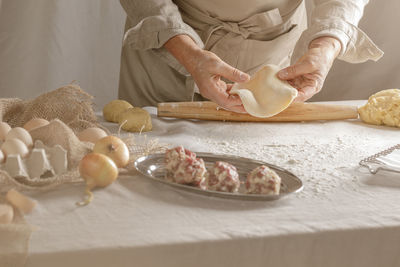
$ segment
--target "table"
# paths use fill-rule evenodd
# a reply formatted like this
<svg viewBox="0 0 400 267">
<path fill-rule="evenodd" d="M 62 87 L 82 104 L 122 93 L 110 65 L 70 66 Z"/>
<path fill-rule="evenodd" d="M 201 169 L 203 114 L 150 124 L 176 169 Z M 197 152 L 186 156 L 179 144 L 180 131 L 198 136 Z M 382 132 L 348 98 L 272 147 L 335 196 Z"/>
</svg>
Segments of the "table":
<svg viewBox="0 0 400 267">
<path fill-rule="evenodd" d="M 147 108 L 152 113 L 153 131 L 145 134 L 150 139 L 158 138 L 160 143 L 184 146 L 195 151 L 224 153 L 243 156 L 265 161 L 286 168 L 304 181 L 304 191 L 281 200 L 269 202 L 245 202 L 209 197 L 181 191 L 150 180 L 140 175 L 121 177 L 108 188 L 94 191 L 94 201 L 86 207 L 78 207 L 74 204 L 83 197 L 84 185 L 65 185 L 55 190 L 31 195 L 38 201 L 38 206 L 34 213 L 26 217 L 27 221 L 38 228 L 31 237 L 27 267 L 66 266 L 287 266 L 400 266 L 400 178 L 398 174 L 383 172 L 373 175 L 357 165 L 361 159 L 399 142 L 400 130 L 395 128 L 367 125 L 358 120 L 305 122 L 301 123 L 241 123 L 186 120 L 155 117 L 155 108 Z M 365 101 L 347 101 L 331 103 L 361 105 Z M 114 132 L 118 131 L 116 124 L 104 123 Z"/>
</svg>

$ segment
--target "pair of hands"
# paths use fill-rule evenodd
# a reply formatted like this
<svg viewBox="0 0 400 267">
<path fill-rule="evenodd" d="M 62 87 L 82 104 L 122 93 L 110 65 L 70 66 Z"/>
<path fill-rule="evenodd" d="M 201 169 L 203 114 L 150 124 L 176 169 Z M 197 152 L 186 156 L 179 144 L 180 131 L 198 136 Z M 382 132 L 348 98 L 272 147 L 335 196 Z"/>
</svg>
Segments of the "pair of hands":
<svg viewBox="0 0 400 267">
<path fill-rule="evenodd" d="M 218 56 L 211 52 L 198 48 L 190 37 L 178 35 L 167 42 L 165 46 L 184 66 L 192 76 L 197 85 L 202 96 L 209 99 L 224 108 L 237 112 L 245 112 L 240 98 L 236 95 L 228 94 L 233 84 L 228 84 L 221 79 L 222 77 L 234 82 L 242 83 L 250 79 L 249 75 L 240 71 L 221 60 Z M 295 101 L 303 102 L 310 98 L 321 90 L 325 79 L 335 59 L 339 54 L 341 47 L 340 42 L 334 38 L 328 37 L 322 37 L 312 41 L 307 52 L 293 65 L 286 68 L 278 72 L 278 77 L 283 80 L 287 81 L 298 90 L 298 96 Z"/>
</svg>

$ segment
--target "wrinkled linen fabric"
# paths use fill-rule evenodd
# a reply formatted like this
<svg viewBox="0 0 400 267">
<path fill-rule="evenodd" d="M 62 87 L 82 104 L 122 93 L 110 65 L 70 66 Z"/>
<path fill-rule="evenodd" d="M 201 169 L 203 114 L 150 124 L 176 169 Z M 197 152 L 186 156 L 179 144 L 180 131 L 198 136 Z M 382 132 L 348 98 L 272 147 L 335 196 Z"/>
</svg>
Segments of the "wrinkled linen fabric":
<svg viewBox="0 0 400 267">
<path fill-rule="evenodd" d="M 146 133 L 147 140 L 156 139 L 170 147 L 181 145 L 193 151 L 227 154 L 251 158 L 273 164 L 288 170 L 304 181 L 304 190 L 278 201 L 240 201 L 199 195 L 158 183 L 142 175 L 121 176 L 109 187 L 93 191 L 95 200 L 89 205 L 81 208 L 74 204 L 84 196 L 85 184 L 64 185 L 53 191 L 36 193 L 31 196 L 38 202 L 34 213 L 27 216 L 26 220 L 39 228 L 32 235 L 26 267 L 102 266 L 161 266 L 222 267 L 226 266 L 323 267 L 349 266 L 354 267 L 398 267 L 400 262 L 400 207 L 400 181 L 396 173 L 383 172 L 373 175 L 363 168 L 358 167 L 359 160 L 398 143 L 398 132 L 389 127 L 370 127 L 357 120 L 335 121 L 320 121 L 301 123 L 247 123 L 200 121 L 157 117 L 155 108 L 147 109 L 151 113 L 154 131 Z M 118 133 L 118 125 L 113 123 L 103 123 L 113 133 Z M 354 101 L 340 104 L 361 105 L 366 101 Z M 144 135 L 134 134 L 139 139 Z M 122 136 L 130 135 L 121 131 Z"/>
<path fill-rule="evenodd" d="M 14 207 L 14 217 L 12 223 L 8 224 L 0 224 L 0 267 L 21 267 L 25 266 L 29 248 L 29 241 L 34 227 L 28 224 L 25 219 L 23 214 L 18 210 Z M 4 197 L 0 194 L 0 204 L 7 203 Z"/>
<path fill-rule="evenodd" d="M 311 14 L 310 24 L 308 28 L 302 35 L 297 44 L 291 61 L 294 62 L 302 56 L 306 51 L 310 42 L 318 37 L 327 36 L 334 37 L 340 41 L 342 48 L 340 53 L 338 59 L 351 63 L 361 63 L 369 60 L 378 61 L 383 55 L 383 53 L 362 30 L 357 27 L 358 24 L 363 15 L 363 11 L 365 6 L 370 0 L 353 0 L 343 1 L 321 0 L 314 0 L 314 7 Z"/>
<path fill-rule="evenodd" d="M 364 7 L 370 0 L 314 0 L 314 7 L 311 14 L 311 23 L 298 42 L 296 50 L 296 58 L 300 57 L 305 52 L 311 40 L 323 36 L 329 36 L 337 38 L 341 42 L 342 48 L 339 59 L 353 63 L 363 62 L 370 59 L 376 61 L 384 54 L 357 25 L 363 14 Z M 164 43 L 175 35 L 182 34 L 189 35 L 200 47 L 204 48 L 204 44 L 199 35 L 195 32 L 191 26 L 184 22 L 179 9 L 180 5 L 185 5 L 185 1 L 173 1 L 169 0 L 159 1 L 147 1 L 139 5 L 130 0 L 120 0 L 129 18 L 135 26 L 129 29 L 125 34 L 124 42 L 127 42 L 134 49 L 156 49 L 161 48 Z M 196 8 L 208 15 L 207 5 L 209 5 L 208 1 L 192 1 L 197 3 Z M 239 9 L 244 12 L 249 9 L 254 9 L 258 1 L 250 2 L 246 1 L 246 5 L 241 5 Z M 224 9 L 219 10 L 213 10 L 217 17 L 220 17 L 219 13 L 228 20 L 230 18 L 224 13 Z M 264 1 L 267 2 L 275 2 L 276 8 L 281 9 L 289 4 L 279 6 L 279 1 Z M 226 5 L 235 6 L 231 1 L 218 1 Z M 295 0 L 291 2 L 300 2 Z M 211 18 L 214 15 L 209 14 Z M 171 64 L 176 65 L 176 62 Z M 181 67 L 176 67 L 180 70 Z"/>
</svg>

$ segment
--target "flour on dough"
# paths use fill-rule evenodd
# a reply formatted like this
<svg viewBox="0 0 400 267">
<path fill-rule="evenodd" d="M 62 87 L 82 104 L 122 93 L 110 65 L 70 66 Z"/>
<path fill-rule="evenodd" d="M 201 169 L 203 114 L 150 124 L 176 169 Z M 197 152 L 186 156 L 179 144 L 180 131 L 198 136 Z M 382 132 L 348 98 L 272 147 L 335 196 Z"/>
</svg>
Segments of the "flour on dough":
<svg viewBox="0 0 400 267">
<path fill-rule="evenodd" d="M 391 126 L 400 127 L 400 89 L 386 89 L 388 90 L 383 90 L 369 97 L 367 104 L 363 106 L 358 109 L 360 117 L 363 121 L 370 124 L 381 125 L 386 125 Z"/>
<path fill-rule="evenodd" d="M 250 81 L 246 83 L 235 83 L 231 91 L 232 94 L 238 94 L 242 100 L 245 110 L 251 115 L 262 118 L 274 116 L 288 107 L 295 98 L 297 97 L 298 91 L 288 83 L 279 79 L 276 75 L 280 68 L 274 65 L 266 65 L 256 73 L 252 77 Z"/>
</svg>

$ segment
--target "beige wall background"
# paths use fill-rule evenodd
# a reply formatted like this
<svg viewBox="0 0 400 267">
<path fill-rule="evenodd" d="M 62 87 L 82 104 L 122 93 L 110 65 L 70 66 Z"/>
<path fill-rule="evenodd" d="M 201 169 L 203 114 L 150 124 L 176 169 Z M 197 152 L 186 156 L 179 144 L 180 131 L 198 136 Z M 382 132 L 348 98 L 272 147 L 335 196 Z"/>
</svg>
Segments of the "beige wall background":
<svg viewBox="0 0 400 267">
<path fill-rule="evenodd" d="M 95 102 L 101 108 L 106 101 L 117 97 L 118 78 L 121 46 L 125 14 L 117 0 L 2 0 L 0 11 L 0 97 L 9 97 L 32 98 L 44 92 L 57 88 L 74 80 L 78 82 L 83 89 L 95 96 Z"/>
<path fill-rule="evenodd" d="M 0 0 L 0 97 L 32 98 L 42 93 L 59 87 L 72 81 L 76 81 L 87 91 L 94 96 L 98 108 L 117 96 L 121 44 L 125 15 L 118 0 Z M 400 87 L 400 49 L 399 51 L 400 33 L 398 21 L 399 0 L 374 1 L 372 0 L 366 8 L 364 17 L 359 25 L 386 54 L 378 63 L 370 62 L 354 65 L 337 61 L 334 65 L 326 81 L 323 91 L 312 100 L 325 100 L 364 99 L 374 92 L 384 89 Z"/>
</svg>

